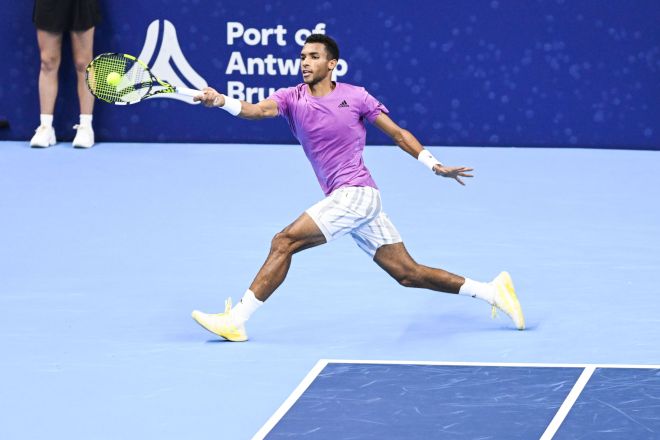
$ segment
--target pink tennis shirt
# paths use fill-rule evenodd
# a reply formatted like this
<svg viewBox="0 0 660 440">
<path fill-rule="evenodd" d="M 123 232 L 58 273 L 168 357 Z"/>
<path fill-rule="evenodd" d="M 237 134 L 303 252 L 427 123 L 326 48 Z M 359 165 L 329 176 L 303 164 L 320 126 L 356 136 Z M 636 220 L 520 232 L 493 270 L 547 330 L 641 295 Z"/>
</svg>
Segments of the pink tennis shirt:
<svg viewBox="0 0 660 440">
<path fill-rule="evenodd" d="M 362 186 L 377 187 L 363 161 L 362 155 L 366 139 L 365 121 L 372 123 L 381 112 L 389 113 L 386 107 L 367 92 L 364 88 L 338 82 L 332 92 L 322 97 L 315 97 L 310 94 L 307 85 L 303 83 L 293 87 L 280 89 L 268 97 L 278 104 L 278 113 L 286 119 L 292 132 L 302 146 L 307 157 L 311 163 L 323 191 L 327 196 L 336 189 L 347 186 Z"/>
</svg>

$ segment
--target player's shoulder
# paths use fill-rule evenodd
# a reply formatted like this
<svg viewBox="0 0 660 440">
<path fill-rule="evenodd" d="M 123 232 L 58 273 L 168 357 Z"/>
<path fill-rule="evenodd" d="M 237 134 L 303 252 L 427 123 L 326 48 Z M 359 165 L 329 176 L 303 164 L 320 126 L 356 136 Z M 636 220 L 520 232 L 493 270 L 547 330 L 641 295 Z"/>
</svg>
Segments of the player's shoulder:
<svg viewBox="0 0 660 440">
<path fill-rule="evenodd" d="M 337 85 L 340 90 L 341 95 L 362 101 L 366 100 L 369 94 L 365 87 L 357 85 L 350 84 L 337 82 Z"/>
<path fill-rule="evenodd" d="M 275 94 L 288 96 L 296 98 L 301 96 L 304 92 L 303 87 L 306 85 L 303 83 L 292 86 L 279 88 L 275 92 Z"/>
<path fill-rule="evenodd" d="M 300 101 L 303 93 L 301 85 L 294 85 L 296 86 L 285 87 L 279 88 L 269 95 L 267 99 L 277 102 L 280 112 L 284 111 L 283 109 L 287 107 L 291 104 Z"/>
<path fill-rule="evenodd" d="M 337 82 L 336 84 L 345 92 L 347 93 L 360 94 L 368 93 L 364 87 L 347 83 L 343 83 Z"/>
</svg>

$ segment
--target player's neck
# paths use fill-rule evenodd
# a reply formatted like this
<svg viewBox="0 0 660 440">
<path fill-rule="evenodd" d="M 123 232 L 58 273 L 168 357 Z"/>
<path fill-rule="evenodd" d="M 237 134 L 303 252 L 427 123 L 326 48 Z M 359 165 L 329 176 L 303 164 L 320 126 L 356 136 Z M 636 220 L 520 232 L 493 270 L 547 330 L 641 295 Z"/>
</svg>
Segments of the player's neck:
<svg viewBox="0 0 660 440">
<path fill-rule="evenodd" d="M 327 95 L 333 91 L 336 87 L 336 83 L 335 83 L 328 78 L 315 84 L 308 84 L 309 91 L 312 96 L 317 97 L 321 97 Z"/>
</svg>

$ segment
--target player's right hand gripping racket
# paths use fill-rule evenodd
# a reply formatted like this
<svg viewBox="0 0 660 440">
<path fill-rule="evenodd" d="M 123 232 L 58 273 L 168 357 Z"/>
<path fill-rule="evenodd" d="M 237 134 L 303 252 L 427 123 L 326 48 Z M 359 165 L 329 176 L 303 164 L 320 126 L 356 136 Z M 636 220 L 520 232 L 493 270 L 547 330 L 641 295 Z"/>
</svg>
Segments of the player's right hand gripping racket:
<svg viewBox="0 0 660 440">
<path fill-rule="evenodd" d="M 95 57 L 86 68 L 86 81 L 89 89 L 96 98 L 117 105 L 134 104 L 157 94 L 170 93 L 176 93 L 192 97 L 199 95 L 203 92 L 198 90 L 175 86 L 169 84 L 153 75 L 147 65 L 133 56 L 119 53 L 104 53 Z"/>
</svg>

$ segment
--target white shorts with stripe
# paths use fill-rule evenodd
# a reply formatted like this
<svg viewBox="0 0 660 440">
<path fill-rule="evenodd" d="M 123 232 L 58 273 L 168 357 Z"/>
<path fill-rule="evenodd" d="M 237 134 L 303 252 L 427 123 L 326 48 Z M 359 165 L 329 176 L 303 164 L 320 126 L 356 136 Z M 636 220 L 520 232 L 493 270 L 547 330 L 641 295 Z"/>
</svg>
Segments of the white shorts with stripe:
<svg viewBox="0 0 660 440">
<path fill-rule="evenodd" d="M 327 197 L 305 211 L 313 219 L 324 235 L 328 242 L 344 235 L 350 233 L 358 246 L 373 258 L 378 248 L 384 245 L 398 243 L 402 240 L 397 230 L 388 217 L 382 210 L 380 194 L 377 189 L 370 187 L 343 187 L 334 191 Z"/>
</svg>

